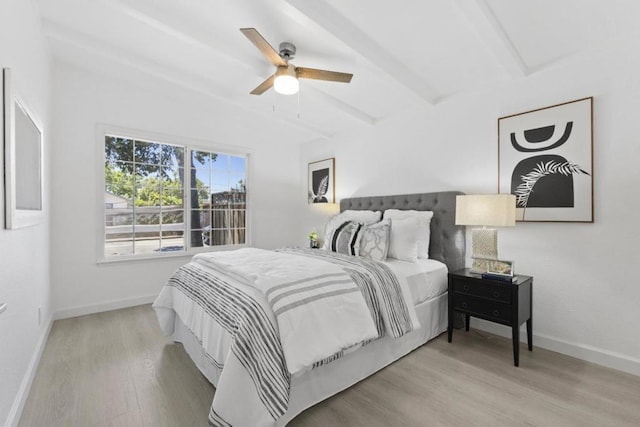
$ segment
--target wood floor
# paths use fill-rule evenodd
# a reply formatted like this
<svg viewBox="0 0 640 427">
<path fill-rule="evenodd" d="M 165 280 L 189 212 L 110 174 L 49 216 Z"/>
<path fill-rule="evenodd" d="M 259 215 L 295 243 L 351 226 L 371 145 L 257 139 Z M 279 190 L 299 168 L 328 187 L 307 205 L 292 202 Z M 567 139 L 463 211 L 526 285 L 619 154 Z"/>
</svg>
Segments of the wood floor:
<svg viewBox="0 0 640 427">
<path fill-rule="evenodd" d="M 640 426 L 640 378 L 538 348 L 530 353 L 522 345 L 519 369 L 513 366 L 510 340 L 473 330 L 469 332 L 455 331 L 452 345 L 446 342 L 446 333 L 357 385 L 307 410 L 292 421 L 290 426 L 552 426 Z M 59 321 L 54 324 L 19 426 L 181 426 L 205 426 L 214 389 L 194 366 L 180 344 L 174 344 L 161 335 L 152 308 L 147 305 Z"/>
</svg>

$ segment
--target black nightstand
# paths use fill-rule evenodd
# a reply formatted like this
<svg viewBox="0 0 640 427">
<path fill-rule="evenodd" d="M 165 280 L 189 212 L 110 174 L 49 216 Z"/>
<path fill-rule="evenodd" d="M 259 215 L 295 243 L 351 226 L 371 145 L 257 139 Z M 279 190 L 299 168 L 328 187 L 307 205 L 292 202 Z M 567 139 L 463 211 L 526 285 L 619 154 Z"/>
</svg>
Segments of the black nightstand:
<svg viewBox="0 0 640 427">
<path fill-rule="evenodd" d="M 527 326 L 528 349 L 532 352 L 532 288 L 533 280 L 532 276 L 517 275 L 517 281 L 512 283 L 497 280 L 483 279 L 480 274 L 471 273 L 469 268 L 448 273 L 448 342 L 452 342 L 454 312 L 459 312 L 465 315 L 466 331 L 469 331 L 469 320 L 471 316 L 512 327 L 514 365 L 519 367 L 519 335 L 520 327 L 526 320 Z"/>
</svg>

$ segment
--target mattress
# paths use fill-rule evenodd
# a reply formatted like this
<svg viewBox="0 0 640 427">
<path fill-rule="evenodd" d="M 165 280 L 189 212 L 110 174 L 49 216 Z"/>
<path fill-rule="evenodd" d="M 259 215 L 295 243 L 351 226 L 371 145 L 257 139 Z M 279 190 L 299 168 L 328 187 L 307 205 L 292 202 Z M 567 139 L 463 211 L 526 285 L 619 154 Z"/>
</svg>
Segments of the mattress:
<svg viewBox="0 0 640 427">
<path fill-rule="evenodd" d="M 448 287 L 447 267 L 444 263 L 431 259 L 418 259 L 415 263 L 388 258 L 385 262 L 393 271 L 399 279 L 406 282 L 411 293 L 413 305 L 416 306 L 425 301 L 429 300 L 446 292 Z"/>
</svg>

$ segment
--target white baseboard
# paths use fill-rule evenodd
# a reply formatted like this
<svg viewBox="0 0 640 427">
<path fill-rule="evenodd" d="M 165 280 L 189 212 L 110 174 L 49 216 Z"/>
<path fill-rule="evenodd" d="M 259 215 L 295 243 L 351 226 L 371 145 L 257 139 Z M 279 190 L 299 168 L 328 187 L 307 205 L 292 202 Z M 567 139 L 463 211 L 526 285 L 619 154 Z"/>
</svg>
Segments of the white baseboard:
<svg viewBox="0 0 640 427">
<path fill-rule="evenodd" d="M 538 347 L 553 351 L 610 368 L 640 376 L 640 359 L 633 358 L 628 356 L 605 350 L 578 343 L 564 341 L 547 335 L 533 333 L 533 342 L 534 348 Z M 482 320 L 473 318 L 471 322 L 473 327 L 500 336 L 507 338 L 511 338 L 511 328 Z M 521 342 L 526 342 L 527 339 L 525 330 L 523 325 L 520 335 Z"/>
<path fill-rule="evenodd" d="M 6 420 L 4 425 L 7 427 L 14 427 L 18 425 L 21 416 L 27 399 L 44 349 L 53 323 L 53 319 L 51 316 L 42 330 L 35 349 L 17 393 Z"/>
<path fill-rule="evenodd" d="M 151 303 L 157 298 L 157 294 L 152 295 L 142 296 L 119 300 L 115 300 L 102 303 L 85 306 L 75 307 L 56 310 L 53 317 L 56 320 L 69 318 L 109 311 Z"/>
</svg>

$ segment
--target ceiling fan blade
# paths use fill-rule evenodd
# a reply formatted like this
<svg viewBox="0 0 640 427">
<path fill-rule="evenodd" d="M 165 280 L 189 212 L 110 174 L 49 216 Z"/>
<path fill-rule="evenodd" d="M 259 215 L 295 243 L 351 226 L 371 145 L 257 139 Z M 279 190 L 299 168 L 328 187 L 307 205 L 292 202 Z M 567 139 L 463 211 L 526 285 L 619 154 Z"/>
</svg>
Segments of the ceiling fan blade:
<svg viewBox="0 0 640 427">
<path fill-rule="evenodd" d="M 350 82 L 354 74 L 323 70 L 310 68 L 300 67 L 296 67 L 296 71 L 298 78 L 313 79 L 347 83 L 351 83 Z"/>
<path fill-rule="evenodd" d="M 260 51 L 273 65 L 278 66 L 286 66 L 287 64 L 280 56 L 278 52 L 269 44 L 255 28 L 241 28 L 240 30 Z"/>
<path fill-rule="evenodd" d="M 251 90 L 250 94 L 255 95 L 260 95 L 272 87 L 274 83 L 275 77 L 275 73 L 268 78 L 264 81 L 252 91 Z"/>
</svg>

